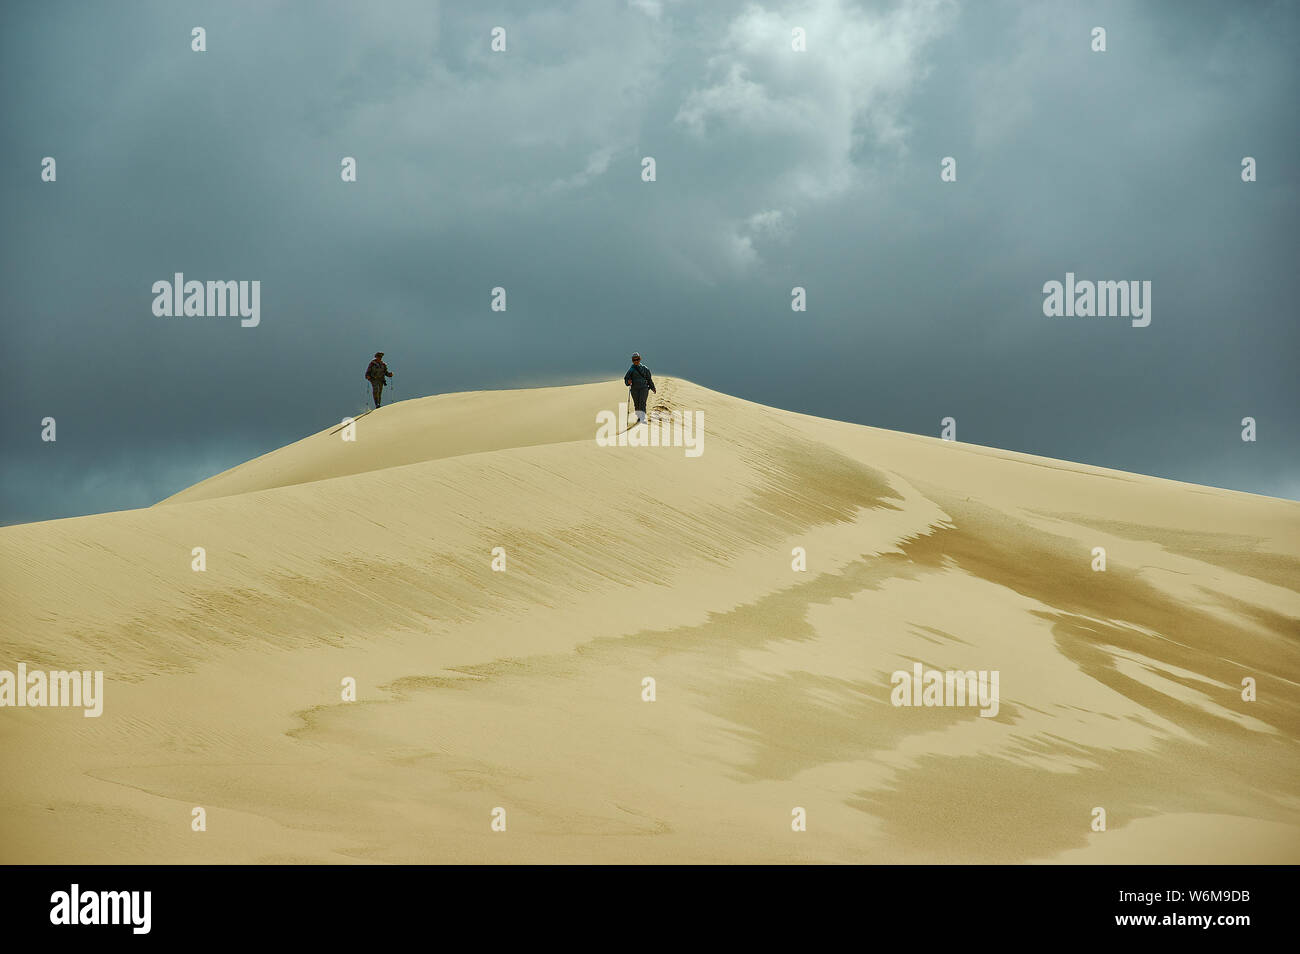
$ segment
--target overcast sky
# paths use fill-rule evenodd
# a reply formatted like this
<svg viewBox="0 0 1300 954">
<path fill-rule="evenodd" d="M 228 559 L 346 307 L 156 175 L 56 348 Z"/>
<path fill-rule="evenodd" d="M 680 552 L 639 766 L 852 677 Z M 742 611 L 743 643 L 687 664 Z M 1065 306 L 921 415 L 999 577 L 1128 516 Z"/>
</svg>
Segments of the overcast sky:
<svg viewBox="0 0 1300 954">
<path fill-rule="evenodd" d="M 373 351 L 384 350 L 399 383 L 396 397 L 620 378 L 635 348 L 653 370 L 768 405 L 938 437 L 941 417 L 956 418 L 958 440 L 1247 491 L 1300 498 L 1297 127 L 1299 14 L 1295 3 L 704 2 L 161 2 L 5 3 L 0 10 L 3 413 L 0 423 L 4 524 L 145 506 L 206 477 L 336 422 L 363 402 L 361 373 Z M 1042 286 L 1070 271 L 1080 279 L 1151 281 L 1151 325 L 1139 329 L 1123 318 L 1046 318 Z M 154 316 L 152 285 L 178 271 L 188 279 L 261 281 L 261 322 Z M 356 157 L 358 182 L 341 181 L 342 157 Z M 490 310 L 492 287 L 506 287 L 508 311 Z M 807 288 L 807 312 L 791 311 L 793 286 Z M 943 157 L 956 158 L 957 182 L 939 180 Z M 1258 182 L 1241 181 L 1244 156 L 1256 158 Z M 1244 416 L 1257 419 L 1258 441 L 1241 441 Z M 41 441 L 42 418 L 56 418 L 57 442 Z M 205 28 L 207 52 L 191 51 L 191 28 Z M 642 182 L 642 157 L 655 157 L 657 181 Z M 43 157 L 55 157 L 57 181 L 41 181 Z M 506 52 L 491 51 L 496 26 L 506 29 Z M 1106 28 L 1106 52 L 1091 50 L 1096 26 Z M 792 50 L 793 28 L 806 31 L 806 52 Z"/>
</svg>

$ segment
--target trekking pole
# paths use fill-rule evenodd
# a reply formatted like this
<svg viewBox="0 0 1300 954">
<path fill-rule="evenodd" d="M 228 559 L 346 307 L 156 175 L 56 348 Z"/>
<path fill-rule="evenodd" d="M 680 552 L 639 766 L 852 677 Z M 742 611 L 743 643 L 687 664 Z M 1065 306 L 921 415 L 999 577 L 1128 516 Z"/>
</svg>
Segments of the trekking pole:
<svg viewBox="0 0 1300 954">
<path fill-rule="evenodd" d="M 629 388 L 628 393 L 629 397 L 628 408 L 633 418 L 635 418 L 635 413 L 631 388 Z M 630 422 L 625 421 L 627 428 L 630 428 L 631 424 Z"/>
</svg>

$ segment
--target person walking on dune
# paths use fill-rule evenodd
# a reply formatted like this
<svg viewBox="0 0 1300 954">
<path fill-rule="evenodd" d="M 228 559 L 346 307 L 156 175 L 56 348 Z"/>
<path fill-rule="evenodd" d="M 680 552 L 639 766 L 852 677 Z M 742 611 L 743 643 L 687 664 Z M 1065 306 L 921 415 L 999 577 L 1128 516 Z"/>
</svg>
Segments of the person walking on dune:
<svg viewBox="0 0 1300 954">
<path fill-rule="evenodd" d="M 624 382 L 631 390 L 638 423 L 646 424 L 646 405 L 649 392 L 657 392 L 650 370 L 641 363 L 641 357 L 638 352 L 631 356 L 632 364 L 625 376 Z"/>
<path fill-rule="evenodd" d="M 389 370 L 383 360 L 384 352 L 376 352 L 374 357 L 369 364 L 365 372 L 365 379 L 371 383 L 373 397 L 375 408 L 379 407 L 381 403 L 381 394 L 387 378 L 393 377 L 393 373 Z"/>
</svg>

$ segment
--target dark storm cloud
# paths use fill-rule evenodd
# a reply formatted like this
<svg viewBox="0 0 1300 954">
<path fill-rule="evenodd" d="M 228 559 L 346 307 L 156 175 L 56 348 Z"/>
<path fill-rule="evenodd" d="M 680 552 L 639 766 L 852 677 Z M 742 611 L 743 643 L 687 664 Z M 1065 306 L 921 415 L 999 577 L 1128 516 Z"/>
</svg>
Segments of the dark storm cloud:
<svg viewBox="0 0 1300 954">
<path fill-rule="evenodd" d="M 5 523 L 146 505 L 214 472 L 297 439 L 358 408 L 366 358 L 383 348 L 398 376 L 398 396 L 619 376 L 633 347 L 657 370 L 767 404 L 932 435 L 951 414 L 961 440 L 1257 492 L 1300 497 L 1295 289 L 1297 14 L 1288 4 L 978 4 L 920 3 L 688 4 L 553 4 L 221 4 L 7 5 L 1 14 L 3 256 Z M 1041 285 L 1069 271 L 1082 278 L 1152 280 L 1153 323 L 1043 317 Z M 260 280 L 263 321 L 252 330 L 231 319 L 154 318 L 150 285 L 180 270 L 191 280 Z M 1241 156 L 1259 160 L 1260 182 L 1240 182 Z M 809 312 L 790 312 L 791 286 L 808 288 Z M 341 157 L 357 157 L 359 182 L 340 182 Z M 957 158 L 958 182 L 939 182 L 941 157 Z M 1242 443 L 1239 420 L 1258 419 L 1260 442 Z M 490 289 L 507 287 L 509 311 L 489 311 Z M 1091 27 L 1108 29 L 1108 52 L 1089 51 Z M 38 180 L 44 155 L 58 160 L 57 184 Z M 790 51 L 790 26 L 807 29 L 808 52 Z M 190 52 L 191 27 L 206 27 L 208 52 Z M 490 29 L 507 28 L 507 53 L 489 51 Z M 39 441 L 44 416 L 58 419 L 58 443 Z M 658 182 L 641 182 L 641 156 L 656 157 Z"/>
</svg>

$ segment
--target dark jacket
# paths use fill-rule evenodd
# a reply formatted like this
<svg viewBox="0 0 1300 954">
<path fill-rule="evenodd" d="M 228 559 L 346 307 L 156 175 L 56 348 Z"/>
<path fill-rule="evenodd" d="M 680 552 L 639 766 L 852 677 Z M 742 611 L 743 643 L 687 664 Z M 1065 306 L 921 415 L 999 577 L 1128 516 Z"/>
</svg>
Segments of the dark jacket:
<svg viewBox="0 0 1300 954">
<path fill-rule="evenodd" d="M 384 379 L 393 375 L 388 371 L 386 363 L 381 360 L 376 358 L 371 360 L 365 372 L 365 378 L 373 384 L 384 383 Z"/>
<path fill-rule="evenodd" d="M 635 390 L 648 390 L 657 392 L 650 370 L 643 365 L 632 364 L 625 376 L 624 384 Z"/>
</svg>

